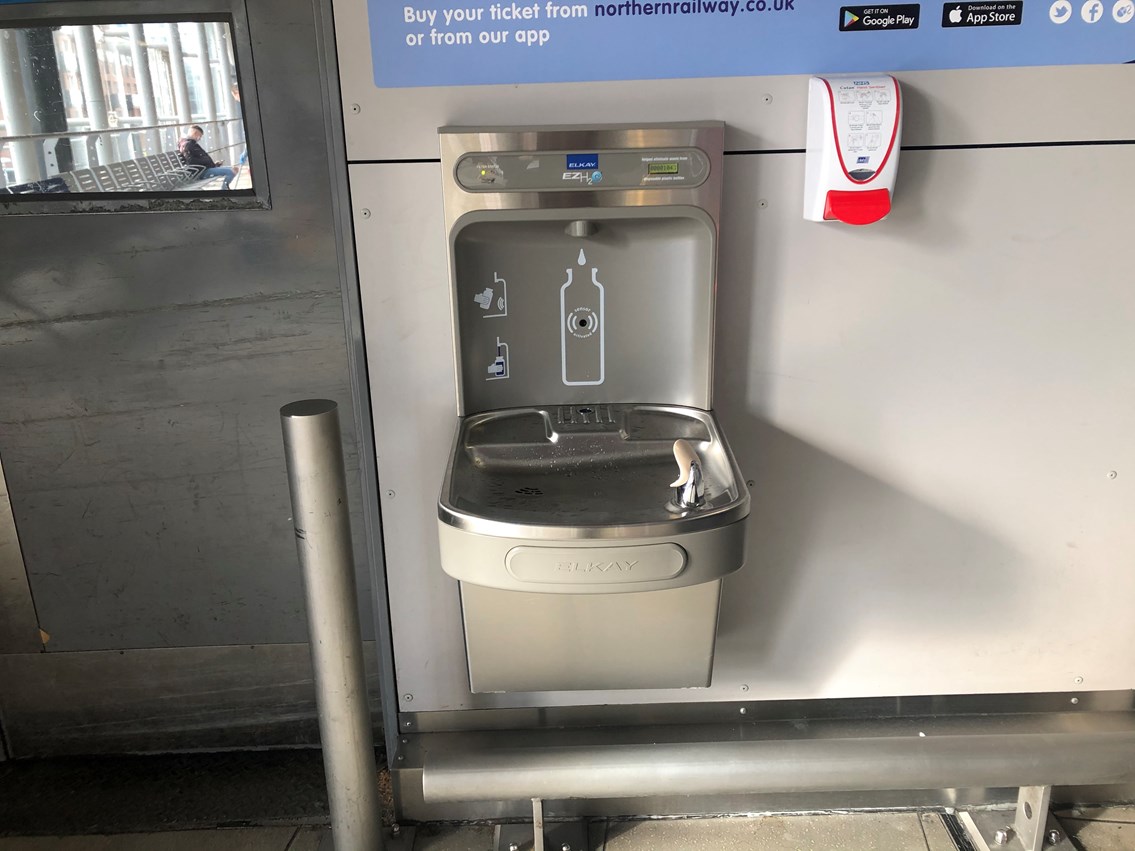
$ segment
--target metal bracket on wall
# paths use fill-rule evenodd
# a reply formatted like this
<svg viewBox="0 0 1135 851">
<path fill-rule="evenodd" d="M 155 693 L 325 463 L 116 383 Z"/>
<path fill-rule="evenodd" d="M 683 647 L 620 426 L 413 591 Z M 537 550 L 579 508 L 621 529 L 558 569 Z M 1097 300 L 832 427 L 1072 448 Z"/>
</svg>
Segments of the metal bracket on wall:
<svg viewBox="0 0 1135 851">
<path fill-rule="evenodd" d="M 494 834 L 494 851 L 588 851 L 587 837 L 588 836 L 586 821 L 559 822 L 545 825 L 543 814 L 543 801 L 539 798 L 532 798 L 533 822 L 497 825 Z"/>
<path fill-rule="evenodd" d="M 1028 786 L 1020 788 L 1016 807 L 1012 809 L 976 809 L 958 812 L 958 817 L 976 851 L 1075 851 L 1075 846 L 1064 833 L 1059 823 L 1049 812 L 1052 786 Z"/>
<path fill-rule="evenodd" d="M 391 826 L 386 840 L 385 851 L 413 851 L 415 842 L 416 830 L 415 826 L 403 826 L 396 823 Z"/>
</svg>

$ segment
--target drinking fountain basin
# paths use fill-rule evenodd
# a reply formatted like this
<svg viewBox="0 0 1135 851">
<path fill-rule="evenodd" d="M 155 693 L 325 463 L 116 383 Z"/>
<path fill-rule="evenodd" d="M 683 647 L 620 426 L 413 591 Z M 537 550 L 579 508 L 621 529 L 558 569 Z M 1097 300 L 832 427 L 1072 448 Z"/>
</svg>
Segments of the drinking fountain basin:
<svg viewBox="0 0 1135 851">
<path fill-rule="evenodd" d="M 711 582 L 739 569 L 744 561 L 745 523 L 750 503 L 748 491 L 712 412 L 676 406 L 637 404 L 600 404 L 516 408 L 475 414 L 461 420 L 439 503 L 441 565 L 447 574 L 466 583 L 496 589 L 556 594 L 606 594 L 671 589 Z M 698 505 L 684 508 L 673 485 L 684 479 L 676 462 L 675 443 L 681 441 L 679 455 L 692 449 L 700 480 Z"/>
</svg>

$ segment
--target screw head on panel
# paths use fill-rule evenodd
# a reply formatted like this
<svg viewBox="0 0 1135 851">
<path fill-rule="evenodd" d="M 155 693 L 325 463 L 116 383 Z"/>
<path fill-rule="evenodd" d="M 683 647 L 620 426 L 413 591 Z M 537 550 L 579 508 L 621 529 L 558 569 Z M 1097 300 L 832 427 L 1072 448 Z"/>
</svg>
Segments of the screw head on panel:
<svg viewBox="0 0 1135 851">
<path fill-rule="evenodd" d="M 750 479 L 746 481 L 746 485 L 750 488 L 754 487 L 755 485 L 755 481 L 751 479 Z"/>
<path fill-rule="evenodd" d="M 516 843 L 510 843 L 509 846 L 509 851 L 519 851 L 519 845 Z"/>
<path fill-rule="evenodd" d="M 1074 678 L 1074 683 L 1078 684 L 1082 684 L 1084 680 L 1083 676 L 1078 676 Z"/>
<path fill-rule="evenodd" d="M 1113 480 L 1117 478 L 1118 472 L 1114 470 L 1108 472 L 1107 478 Z"/>
<path fill-rule="evenodd" d="M 387 490 L 385 493 L 386 496 L 391 499 L 395 497 L 395 491 L 393 490 Z"/>
<path fill-rule="evenodd" d="M 1078 697 L 1072 697 L 1070 701 L 1071 704 L 1075 705 L 1079 704 L 1080 701 Z"/>
<path fill-rule="evenodd" d="M 1048 831 L 1046 835 L 1049 844 L 1055 845 L 1061 842 L 1063 838 L 1063 836 L 1060 830 L 1054 828 Z"/>
<path fill-rule="evenodd" d="M 739 689 L 743 692 L 747 692 L 749 689 L 749 685 L 747 684 L 742 684 Z"/>
<path fill-rule="evenodd" d="M 406 702 L 412 702 L 414 698 L 412 694 L 408 693 L 403 695 L 403 700 Z"/>
<path fill-rule="evenodd" d="M 403 726 L 404 728 L 408 728 L 412 727 L 412 721 L 407 720 L 403 722 Z"/>
<path fill-rule="evenodd" d="M 356 115 L 361 113 L 361 107 L 358 103 L 354 103 L 350 105 L 350 109 L 351 113 Z"/>
<path fill-rule="evenodd" d="M 1013 836 L 1013 832 L 1012 828 L 1007 827 L 996 830 L 994 834 L 993 838 L 995 845 L 1006 845 Z"/>
<path fill-rule="evenodd" d="M 757 203 L 758 208 L 763 209 L 767 209 L 769 205 L 768 199 L 759 199 Z"/>
<path fill-rule="evenodd" d="M 364 219 L 369 219 L 372 214 L 369 208 L 363 208 L 360 212 L 361 217 Z"/>
<path fill-rule="evenodd" d="M 561 847 L 561 851 L 571 851 L 571 846 L 567 843 L 563 843 Z"/>
<path fill-rule="evenodd" d="M 739 708 L 739 712 L 742 716 L 743 715 L 747 714 L 747 708 L 743 707 Z"/>
<path fill-rule="evenodd" d="M 762 101 L 766 106 L 772 103 L 774 99 L 772 95 L 767 93 L 762 96 Z"/>
</svg>

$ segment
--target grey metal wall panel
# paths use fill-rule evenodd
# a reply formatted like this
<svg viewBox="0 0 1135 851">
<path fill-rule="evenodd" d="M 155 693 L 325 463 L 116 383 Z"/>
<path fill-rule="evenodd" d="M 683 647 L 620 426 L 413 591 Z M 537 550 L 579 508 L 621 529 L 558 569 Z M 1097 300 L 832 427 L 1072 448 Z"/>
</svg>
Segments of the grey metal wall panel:
<svg viewBox="0 0 1135 851">
<path fill-rule="evenodd" d="M 399 695 L 413 695 L 413 709 L 464 708 L 468 685 L 458 583 L 441 572 L 437 530 L 437 500 L 456 426 L 456 389 L 450 316 L 450 288 L 446 264 L 438 163 L 350 167 L 364 326 L 368 329 L 368 377 L 374 408 L 387 578 Z"/>
<path fill-rule="evenodd" d="M 40 403 L 25 419 L 7 420 L 7 446 L 17 514 L 43 628 L 52 636 L 48 649 L 75 650 L 304 640 L 305 632 L 277 413 L 279 407 L 297 397 L 330 395 L 349 404 L 341 347 L 342 313 L 337 291 L 209 304 L 28 328 L 8 327 L 7 378 L 33 390 Z M 362 554 L 361 521 L 355 531 Z"/>
<path fill-rule="evenodd" d="M 399 692 L 415 695 L 404 711 L 577 704 L 832 698 L 853 696 L 1130 689 L 1135 668 L 1135 574 L 1128 567 L 1135 544 L 1133 410 L 1121 389 L 1132 385 L 1134 302 L 1125 258 L 1131 146 L 906 152 L 892 219 L 864 230 L 808 223 L 800 217 L 803 157 L 797 154 L 727 157 L 718 293 L 717 408 L 742 468 L 754 482 L 748 566 L 726 580 L 713 687 L 703 690 L 470 695 L 466 678 L 457 589 L 439 568 L 434 506 L 451 440 L 455 406 L 437 164 L 354 165 L 351 169 L 356 216 L 364 315 L 372 334 L 369 352 L 380 478 L 396 495 L 383 501 Z"/>
<path fill-rule="evenodd" d="M 313 1 L 250 0 L 248 9 L 273 206 L 269 211 L 16 217 L 0 228 L 4 286 L 0 296 L 0 453 L 4 457 L 12 503 L 49 651 L 296 642 L 306 639 L 277 412 L 282 403 L 306 396 L 326 396 L 350 404 L 337 246 L 332 227 L 329 161 Z M 357 477 L 351 483 L 364 625 L 372 624 Z M 355 463 L 352 420 L 344 416 L 349 467 Z"/>
<path fill-rule="evenodd" d="M 218 647 L 195 647 L 117 652 L 56 653 L 0 656 L 0 684 L 18 684 L 18 688 L 0 688 L 0 709 L 6 721 L 13 756 L 21 758 L 46 755 L 245 748 L 273 745 L 317 745 L 319 740 L 309 647 L 305 644 Z M 374 644 L 363 643 L 375 731 L 381 727 Z"/>
<path fill-rule="evenodd" d="M 805 140 L 807 76 L 717 78 L 552 84 L 377 89 L 374 84 L 366 0 L 334 0 L 349 158 L 353 161 L 437 157 L 436 127 L 444 125 L 480 125 L 633 123 L 727 119 L 726 150 L 803 148 Z M 1003 142 L 1135 138 L 1135 112 L 1121 107 L 1135 83 L 1135 65 L 912 72 L 897 75 L 909 85 L 903 142 L 908 145 L 943 144 L 985 144 Z"/>
</svg>

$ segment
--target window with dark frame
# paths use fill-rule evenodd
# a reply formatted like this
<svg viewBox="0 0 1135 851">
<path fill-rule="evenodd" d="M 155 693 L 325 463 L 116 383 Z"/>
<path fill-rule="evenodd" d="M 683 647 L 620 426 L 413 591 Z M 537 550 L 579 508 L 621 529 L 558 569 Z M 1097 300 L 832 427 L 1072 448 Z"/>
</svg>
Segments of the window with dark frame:
<svg viewBox="0 0 1135 851">
<path fill-rule="evenodd" d="M 255 195 L 254 176 L 248 164 L 249 133 L 241 97 L 241 80 L 231 17 L 217 15 L 170 20 L 132 19 L 63 22 L 5 23 L 0 27 L 0 204 L 37 199 L 157 198 L 242 197 Z"/>
</svg>

